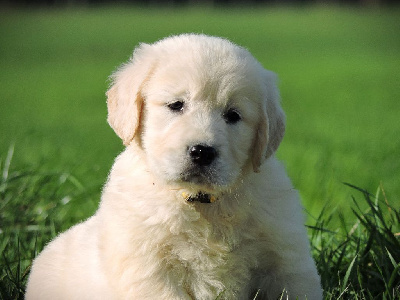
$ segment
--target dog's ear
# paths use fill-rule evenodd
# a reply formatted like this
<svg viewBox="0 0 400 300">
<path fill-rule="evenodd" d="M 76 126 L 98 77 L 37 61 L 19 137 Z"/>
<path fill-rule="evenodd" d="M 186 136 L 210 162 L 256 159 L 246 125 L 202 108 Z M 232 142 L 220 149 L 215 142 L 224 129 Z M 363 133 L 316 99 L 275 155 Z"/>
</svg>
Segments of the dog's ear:
<svg viewBox="0 0 400 300">
<path fill-rule="evenodd" d="M 256 129 L 255 141 L 254 141 L 252 157 L 252 163 L 254 172 L 259 172 L 259 168 L 264 160 L 265 154 L 267 148 L 268 136 L 268 120 L 267 115 L 265 109 L 262 113 L 262 114 L 261 118 Z"/>
<path fill-rule="evenodd" d="M 262 111 L 262 115 L 258 125 L 256 135 L 252 160 L 253 168 L 254 172 L 258 172 L 263 160 L 271 156 L 278 148 L 283 138 L 285 131 L 285 116 L 280 104 L 280 99 L 276 75 L 272 72 L 268 71 L 264 71 L 264 81 L 266 85 L 266 97 Z"/>
<path fill-rule="evenodd" d="M 141 44 L 134 52 L 133 56 L 129 62 L 123 65 L 110 77 L 111 81 L 111 86 L 107 92 L 108 122 L 115 132 L 122 140 L 124 145 L 128 145 L 133 139 L 140 125 L 140 117 L 144 99 L 141 92 L 144 84 L 150 76 L 152 68 L 154 64 L 147 52 L 150 46 L 146 44 Z"/>
<path fill-rule="evenodd" d="M 283 138 L 285 131 L 285 115 L 282 108 L 280 104 L 280 96 L 279 91 L 277 85 L 277 77 L 274 72 L 266 71 L 267 95 L 267 108 L 268 130 L 268 142 L 266 154 L 266 158 L 270 157 L 278 148 Z"/>
</svg>

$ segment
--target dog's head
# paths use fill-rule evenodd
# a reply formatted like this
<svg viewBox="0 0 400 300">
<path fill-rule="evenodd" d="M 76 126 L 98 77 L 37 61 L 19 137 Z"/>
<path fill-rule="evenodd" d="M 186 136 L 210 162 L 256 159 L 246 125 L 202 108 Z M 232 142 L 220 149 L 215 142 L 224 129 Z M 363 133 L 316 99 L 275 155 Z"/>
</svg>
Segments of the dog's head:
<svg viewBox="0 0 400 300">
<path fill-rule="evenodd" d="M 112 85 L 108 92 L 108 122 L 127 146 L 135 142 L 144 151 L 150 171 L 167 183 L 176 184 L 199 191 L 215 192 L 230 188 L 245 174 L 251 169 L 258 172 L 262 162 L 276 151 L 284 135 L 284 115 L 279 103 L 279 95 L 274 74 L 264 69 L 251 55 L 248 51 L 224 39 L 202 35 L 189 34 L 167 38 L 151 45 L 143 44 L 136 49 L 131 60 L 120 68 L 112 77 Z"/>
</svg>

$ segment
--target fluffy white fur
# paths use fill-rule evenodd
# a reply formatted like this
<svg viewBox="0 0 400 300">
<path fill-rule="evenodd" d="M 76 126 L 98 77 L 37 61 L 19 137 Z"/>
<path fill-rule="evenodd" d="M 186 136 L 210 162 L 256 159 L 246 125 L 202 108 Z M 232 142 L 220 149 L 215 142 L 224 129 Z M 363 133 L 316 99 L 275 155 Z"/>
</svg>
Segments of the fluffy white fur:
<svg viewBox="0 0 400 300">
<path fill-rule="evenodd" d="M 34 262 L 27 289 L 26 299 L 201 299 L 251 299 L 258 292 L 258 299 L 276 299 L 283 293 L 284 298 L 322 299 L 320 280 L 312 259 L 298 196 L 280 163 L 273 156 L 284 134 L 284 115 L 279 103 L 279 95 L 274 74 L 266 70 L 244 49 L 220 38 L 190 34 L 167 38 L 151 45 L 143 44 L 136 49 L 132 59 L 112 76 L 113 83 L 108 93 L 109 122 L 127 147 L 116 159 L 103 192 L 100 207 L 93 217 L 63 233 L 48 245 Z M 198 168 L 191 163 L 187 148 L 197 144 L 212 146 L 217 150 L 217 157 L 209 166 Z M 188 202 L 185 195 L 195 195 L 200 192 L 209 194 L 218 199 L 213 203 Z M 226 113 L 232 109 L 241 116 L 238 122 L 227 122 Z M 181 111 L 172 111 L 167 105 L 179 101 L 184 105 Z"/>
</svg>

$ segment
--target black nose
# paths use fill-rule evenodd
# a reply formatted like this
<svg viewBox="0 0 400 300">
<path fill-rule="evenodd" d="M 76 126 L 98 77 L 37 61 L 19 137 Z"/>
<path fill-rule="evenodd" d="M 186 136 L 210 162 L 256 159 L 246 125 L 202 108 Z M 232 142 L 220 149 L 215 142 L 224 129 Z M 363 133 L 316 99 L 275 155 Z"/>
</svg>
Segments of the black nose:
<svg viewBox="0 0 400 300">
<path fill-rule="evenodd" d="M 209 165 L 213 162 L 217 155 L 217 151 L 213 147 L 201 145 L 196 145 L 189 148 L 189 154 L 192 161 L 194 163 L 201 166 L 205 166 Z"/>
</svg>

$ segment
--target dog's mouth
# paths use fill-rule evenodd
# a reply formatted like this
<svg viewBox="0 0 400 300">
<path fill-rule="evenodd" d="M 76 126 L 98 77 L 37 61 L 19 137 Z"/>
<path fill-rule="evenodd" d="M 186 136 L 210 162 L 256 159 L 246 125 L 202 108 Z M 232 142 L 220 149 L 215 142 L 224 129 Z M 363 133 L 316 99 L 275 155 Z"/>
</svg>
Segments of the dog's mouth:
<svg viewBox="0 0 400 300">
<path fill-rule="evenodd" d="M 201 186 L 211 187 L 216 186 L 223 186 L 226 184 L 218 174 L 219 172 L 215 168 L 209 167 L 200 167 L 194 166 L 196 167 L 190 167 L 180 174 L 180 179 L 184 182 Z"/>
<path fill-rule="evenodd" d="M 220 176 L 221 171 L 216 165 L 210 166 L 197 166 L 189 165 L 184 171 L 179 174 L 179 179 L 174 183 L 179 185 L 181 189 L 180 196 L 186 201 L 190 203 L 213 203 L 218 200 L 218 195 L 220 195 L 230 187 L 226 179 L 222 176 Z"/>
<path fill-rule="evenodd" d="M 211 173 L 206 171 L 200 170 L 188 170 L 182 173 L 181 174 L 181 179 L 185 182 L 193 183 L 198 184 L 210 184 L 211 182 L 211 174 L 208 173 Z"/>
</svg>

